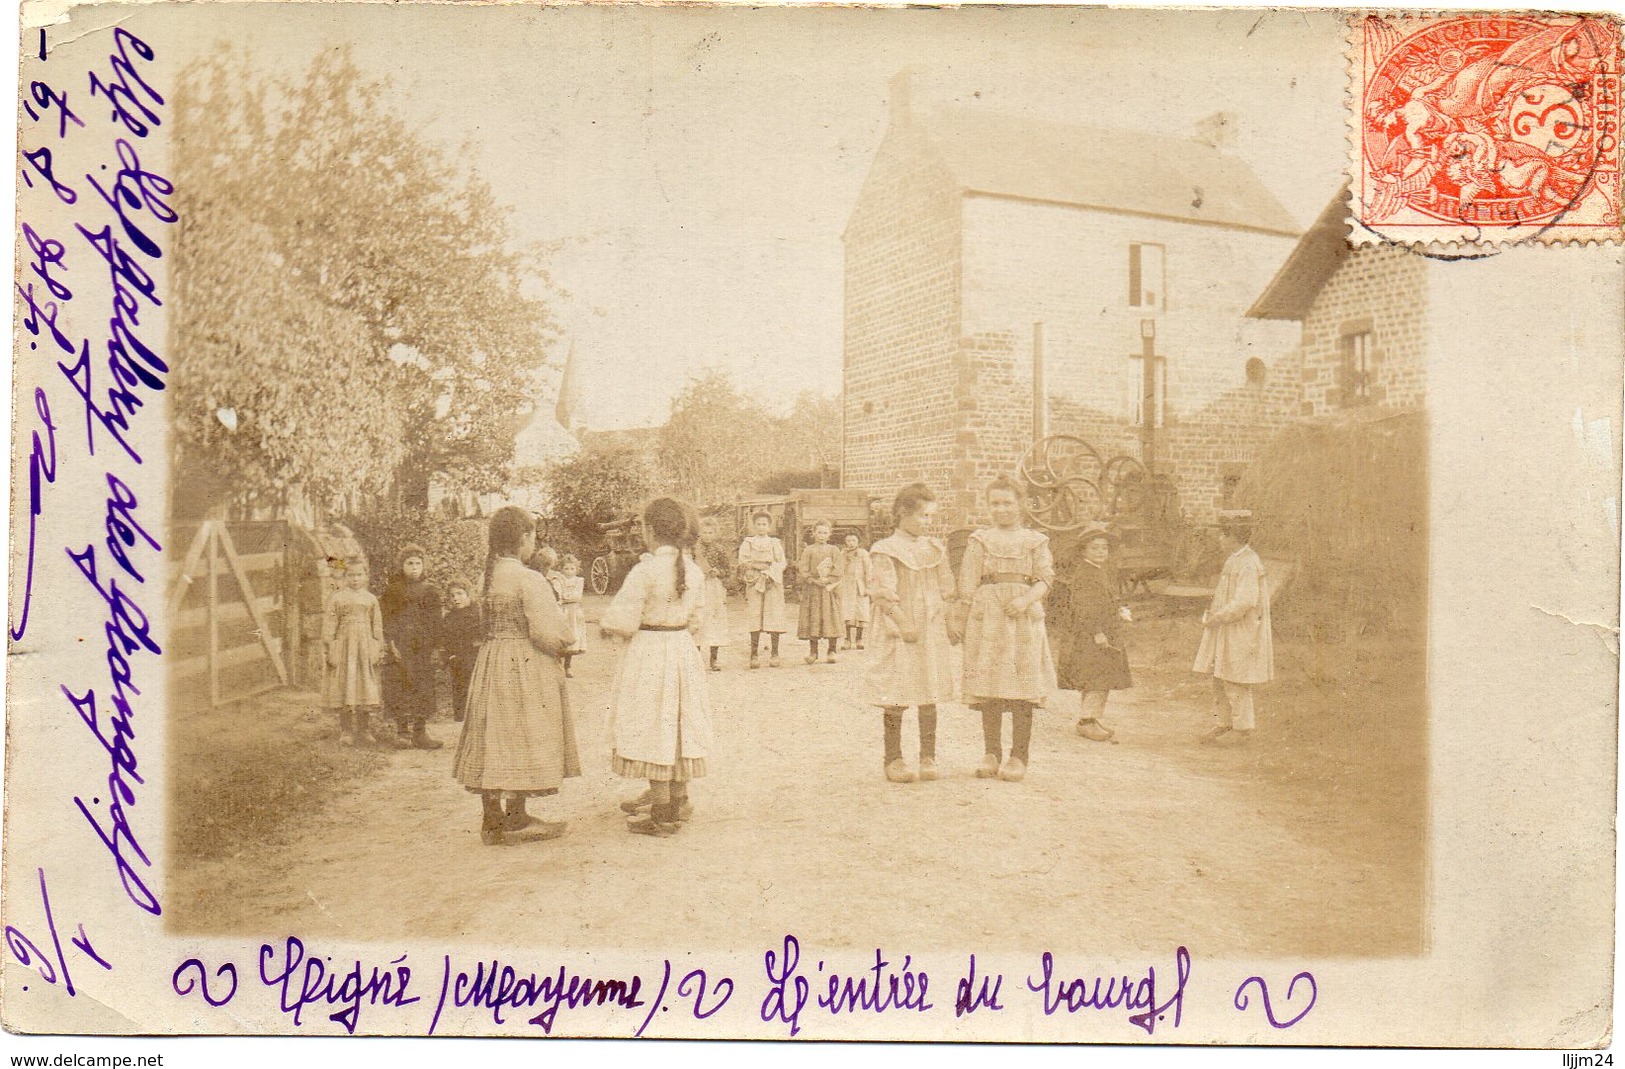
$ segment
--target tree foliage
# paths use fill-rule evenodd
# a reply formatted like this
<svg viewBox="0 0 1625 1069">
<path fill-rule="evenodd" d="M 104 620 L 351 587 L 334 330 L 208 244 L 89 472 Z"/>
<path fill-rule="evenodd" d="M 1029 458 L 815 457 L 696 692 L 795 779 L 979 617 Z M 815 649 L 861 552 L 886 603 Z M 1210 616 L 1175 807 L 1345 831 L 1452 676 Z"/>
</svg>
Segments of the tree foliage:
<svg viewBox="0 0 1625 1069">
<path fill-rule="evenodd" d="M 704 506 L 728 504 L 758 490 L 765 481 L 794 471 L 804 478 L 798 485 L 819 485 L 818 471 L 825 465 L 839 465 L 841 412 L 837 400 L 807 393 L 800 396 L 786 416 L 776 416 L 738 386 L 727 372 L 713 369 L 696 376 L 672 402 L 671 416 L 659 435 L 659 477 L 665 490 Z"/>
<path fill-rule="evenodd" d="M 253 485 L 301 485 L 314 494 L 376 492 L 389 484 L 406 504 L 422 506 L 433 475 L 454 487 L 485 491 L 502 485 L 535 369 L 554 333 L 546 308 L 520 291 L 542 269 L 509 249 L 508 215 L 466 165 L 433 146 L 388 106 L 388 83 L 368 80 L 343 48 L 322 52 L 303 77 L 269 86 L 244 72 L 245 59 L 229 50 L 215 52 L 184 71 L 177 95 L 176 185 L 183 215 L 175 268 L 179 320 L 175 406 L 177 462 L 231 469 Z M 232 412 L 235 430 L 215 414 Z"/>
<path fill-rule="evenodd" d="M 578 545 L 593 546 L 601 540 L 600 524 L 609 522 L 625 512 L 639 508 L 655 491 L 655 481 L 644 458 L 631 449 L 586 449 L 550 467 L 545 480 L 547 493 L 552 503 L 551 521 L 569 534 Z"/>
</svg>

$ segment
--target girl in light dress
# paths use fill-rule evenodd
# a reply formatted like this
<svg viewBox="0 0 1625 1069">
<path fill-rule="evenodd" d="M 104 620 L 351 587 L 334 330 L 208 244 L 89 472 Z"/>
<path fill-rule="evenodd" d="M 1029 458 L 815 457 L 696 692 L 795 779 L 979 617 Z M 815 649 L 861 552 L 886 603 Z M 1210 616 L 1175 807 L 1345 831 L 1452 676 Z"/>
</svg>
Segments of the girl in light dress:
<svg viewBox="0 0 1625 1069">
<path fill-rule="evenodd" d="M 535 551 L 534 518 L 522 509 L 507 505 L 490 519 L 483 599 L 484 638 L 471 673 L 467 711 L 452 773 L 459 783 L 482 798 L 481 839 L 488 846 L 555 837 L 564 833 L 564 823 L 540 821 L 526 813 L 527 798 L 557 795 L 564 779 L 581 775 L 574 721 L 559 657 L 574 639 L 547 579 L 524 564 Z"/>
<path fill-rule="evenodd" d="M 847 649 L 864 649 L 864 628 L 868 624 L 870 613 L 869 581 L 870 563 L 869 552 L 861 547 L 859 536 L 854 533 L 845 534 L 838 593 Z"/>
<path fill-rule="evenodd" d="M 648 505 L 644 526 L 655 549 L 631 569 L 600 623 L 604 632 L 626 641 L 612 684 L 608 730 L 613 743 L 612 768 L 618 776 L 648 781 L 646 797 L 623 803 L 623 810 L 637 811 L 646 800 L 650 811 L 629 821 L 628 830 L 638 835 L 671 836 L 689 809 L 688 783 L 707 774 L 706 761 L 712 748 L 711 712 L 705 670 L 693 638 L 703 616 L 705 575 L 687 553 L 698 538 L 689 508 L 672 498 L 660 498 Z"/>
<path fill-rule="evenodd" d="M 871 595 L 878 634 L 877 648 L 866 675 L 871 703 L 883 709 L 884 774 L 893 783 L 939 779 L 935 756 L 937 705 L 954 697 L 946 609 L 956 592 L 945 545 L 927 535 L 938 507 L 933 493 L 924 483 L 913 483 L 900 490 L 892 508 L 898 530 L 871 547 Z M 903 715 L 908 706 L 918 707 L 920 761 L 918 773 L 909 768 L 900 751 Z"/>
<path fill-rule="evenodd" d="M 364 561 L 352 560 L 344 564 L 344 587 L 332 595 L 325 615 L 323 633 L 326 670 L 324 685 L 325 705 L 338 712 L 341 746 L 375 746 L 369 720 L 380 709 L 381 693 L 378 667 L 384 657 L 385 643 L 379 599 L 367 589 L 368 573 Z"/>
<path fill-rule="evenodd" d="M 585 589 L 585 581 L 581 574 L 581 562 L 579 557 L 572 553 L 564 555 L 560 560 L 558 572 L 548 578 L 559 598 L 566 621 L 574 637 L 570 647 L 562 654 L 562 662 L 566 678 L 571 677 L 571 664 L 573 657 L 585 652 L 586 621 L 582 603 Z"/>
<path fill-rule="evenodd" d="M 1055 579 L 1054 567 L 1047 535 L 1021 526 L 1021 493 L 1013 481 L 1000 476 L 987 489 L 987 502 L 994 526 L 970 534 L 959 570 L 958 595 L 969 607 L 964 631 L 963 692 L 967 704 L 981 712 L 986 753 L 975 775 L 1015 782 L 1026 774 L 1034 710 L 1056 689 L 1056 672 L 1045 625 L 1044 598 Z M 1003 717 L 1008 711 L 1012 723 L 1009 758 L 1002 751 Z"/>
<path fill-rule="evenodd" d="M 759 666 L 759 647 L 762 634 L 770 635 L 771 647 L 769 665 L 779 667 L 779 641 L 785 627 L 783 620 L 785 612 L 783 579 L 787 561 L 781 540 L 771 534 L 772 516 L 764 512 L 754 515 L 752 519 L 754 533 L 743 540 L 738 553 L 738 564 L 741 578 L 746 587 L 746 612 L 751 638 L 751 653 L 748 667 L 754 669 Z"/>
</svg>

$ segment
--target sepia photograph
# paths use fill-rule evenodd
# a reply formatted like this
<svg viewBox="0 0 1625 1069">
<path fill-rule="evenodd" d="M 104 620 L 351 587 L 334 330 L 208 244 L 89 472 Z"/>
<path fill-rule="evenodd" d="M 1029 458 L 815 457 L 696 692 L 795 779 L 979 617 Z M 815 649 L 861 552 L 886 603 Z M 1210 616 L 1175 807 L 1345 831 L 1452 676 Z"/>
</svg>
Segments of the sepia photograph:
<svg viewBox="0 0 1625 1069">
<path fill-rule="evenodd" d="M 67 470 L 109 499 L 103 556 L 145 612 L 98 583 L 94 548 L 49 560 L 101 592 L 118 707 L 32 661 L 12 674 L 12 761 L 33 761 L 20 688 L 92 731 L 114 763 L 104 795 L 32 822 L 15 807 L 36 766 L 9 764 L 7 891 L 36 893 L 25 846 L 86 836 L 102 860 L 64 866 L 138 904 L 145 937 L 184 947 L 151 968 L 168 1008 L 125 1014 L 156 1032 L 299 1029 L 287 986 L 304 969 L 304 1031 L 421 1034 L 424 1022 L 387 1016 L 412 983 L 442 1032 L 689 1034 L 741 989 L 712 1037 L 942 1039 L 918 1013 L 950 1011 L 956 1038 L 1293 1042 L 1609 1042 L 1612 907 L 1619 432 L 1622 337 L 1618 21 L 1609 16 L 1365 14 L 1325 10 L 905 9 L 158 3 L 127 14 L 95 8 L 101 70 L 63 99 L 35 87 L 23 137 L 82 142 L 113 120 L 126 187 L 25 154 L 19 197 L 114 211 L 100 250 L 129 321 L 94 389 L 72 292 L 94 223 L 19 239 L 19 338 L 53 352 L 39 373 L 18 370 L 17 408 L 55 438 L 16 450 L 12 648 L 78 633 L 81 611 L 34 576 L 34 633 L 18 635 L 18 527 L 69 507 Z M 1517 805 L 1469 792 L 1533 788 L 1560 749 L 1588 746 L 1598 775 L 1569 830 L 1598 881 L 1542 901 L 1583 946 L 1583 1013 L 1506 1017 L 1506 1036 L 1434 1016 L 1370 1028 L 1314 962 L 1388 978 L 1436 968 L 1464 936 L 1521 925 L 1520 911 L 1455 919 L 1498 837 L 1457 823 L 1462 808 L 1496 823 Z M 565 958 L 642 964 L 630 984 L 582 988 L 591 1012 L 479 988 L 502 970 L 565 985 Z M 22 33 L 40 81 L 70 60 L 67 23 Z M 669 986 L 690 1000 L 694 1021 L 668 1025 L 636 997 Z M 215 1017 L 229 979 L 274 1008 Z M 702 955 L 747 962 L 760 977 L 707 978 Z"/>
</svg>

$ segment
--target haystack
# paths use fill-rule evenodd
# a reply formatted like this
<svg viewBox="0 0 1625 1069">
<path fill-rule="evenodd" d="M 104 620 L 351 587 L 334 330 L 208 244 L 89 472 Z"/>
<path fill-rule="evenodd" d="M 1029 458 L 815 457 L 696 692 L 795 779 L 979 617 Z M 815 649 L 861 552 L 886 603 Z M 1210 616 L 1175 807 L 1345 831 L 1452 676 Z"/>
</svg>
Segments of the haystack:
<svg viewBox="0 0 1625 1069">
<path fill-rule="evenodd" d="M 1321 641 L 1339 642 L 1363 633 L 1409 632 L 1426 626 L 1428 544 L 1427 427 L 1424 413 L 1369 411 L 1347 413 L 1292 425 L 1267 446 L 1238 490 L 1238 504 L 1254 512 L 1254 545 L 1263 556 L 1293 561 L 1298 568 L 1288 596 L 1282 598 L 1276 614 L 1277 627 Z"/>
</svg>

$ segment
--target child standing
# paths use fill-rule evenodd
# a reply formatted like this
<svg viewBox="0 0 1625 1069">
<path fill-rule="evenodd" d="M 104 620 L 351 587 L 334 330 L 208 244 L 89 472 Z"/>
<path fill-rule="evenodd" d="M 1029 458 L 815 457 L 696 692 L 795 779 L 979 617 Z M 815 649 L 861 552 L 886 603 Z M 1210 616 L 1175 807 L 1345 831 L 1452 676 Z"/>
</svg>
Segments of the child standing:
<svg viewBox="0 0 1625 1069">
<path fill-rule="evenodd" d="M 840 582 L 841 553 L 830 542 L 832 528 L 828 521 L 819 521 L 813 528 L 813 541 L 804 548 L 798 565 L 801 593 L 798 636 L 811 645 L 805 663 L 817 663 L 820 638 L 826 640 L 827 663 L 836 663 L 835 651 L 840 632 L 840 610 L 837 589 Z"/>
<path fill-rule="evenodd" d="M 660 498 L 648 505 L 644 524 L 655 547 L 650 558 L 633 566 L 600 623 L 604 631 L 627 640 L 612 686 L 609 733 L 613 741 L 612 768 L 620 776 L 648 781 L 649 815 L 628 822 L 629 832 L 666 837 L 678 831 L 680 814 L 688 805 L 688 782 L 706 774 L 706 759 L 712 747 L 711 713 L 704 668 L 692 637 L 703 614 L 704 577 L 699 566 L 684 552 L 697 540 L 686 506 L 672 498 Z"/>
<path fill-rule="evenodd" d="M 344 564 L 344 587 L 332 595 L 325 615 L 323 634 L 327 669 L 324 693 L 326 707 L 338 710 L 341 746 L 375 744 L 368 721 L 381 702 L 378 668 L 384 654 L 384 633 L 378 598 L 367 589 L 368 574 L 364 561 L 351 560 Z"/>
<path fill-rule="evenodd" d="M 771 534 L 773 520 L 770 514 L 763 512 L 754 515 L 752 520 L 754 533 L 742 541 L 738 555 L 739 570 L 746 589 L 746 609 L 751 636 L 751 654 L 748 667 L 752 669 L 759 667 L 759 647 L 762 633 L 769 634 L 771 642 L 770 667 L 779 667 L 779 639 L 784 630 L 784 597 L 783 578 L 787 562 L 782 542 Z"/>
<path fill-rule="evenodd" d="M 1110 691 L 1133 686 L 1125 646 L 1124 625 L 1133 619 L 1121 597 L 1118 580 L 1110 561 L 1113 538 L 1105 528 L 1094 528 L 1081 533 L 1076 557 L 1064 578 L 1065 603 L 1054 615 L 1058 664 L 1059 687 L 1080 691 L 1082 711 L 1076 733 L 1095 742 L 1109 742 L 1116 734 L 1105 722 L 1104 716 Z"/>
<path fill-rule="evenodd" d="M 720 671 L 719 650 L 729 642 L 729 617 L 727 603 L 727 590 L 724 578 L 732 567 L 729 550 L 719 541 L 716 517 L 707 516 L 700 519 L 701 538 L 694 550 L 694 558 L 704 574 L 704 610 L 696 644 L 709 649 L 708 666 L 711 671 Z"/>
<path fill-rule="evenodd" d="M 1055 578 L 1048 536 L 1021 526 L 1021 495 L 1013 481 L 1000 476 L 987 489 L 987 503 L 994 527 L 971 533 L 960 565 L 958 596 L 969 605 L 964 638 L 963 692 L 968 703 L 981 713 L 986 753 L 975 775 L 1015 782 L 1025 777 L 1034 711 L 1056 687 L 1056 674 L 1044 622 L 1044 598 Z M 1009 711 L 1012 725 L 1010 757 L 1002 757 L 1002 716 Z"/>
<path fill-rule="evenodd" d="M 946 624 L 946 604 L 954 595 L 954 581 L 944 544 L 926 535 L 938 509 L 934 493 L 923 483 L 912 483 L 900 490 L 892 506 L 897 531 L 872 547 L 870 596 L 881 627 L 877 654 L 866 673 L 872 702 L 883 710 L 885 775 L 889 781 L 899 783 L 937 779 L 935 748 L 938 703 L 952 699 L 954 690 L 949 657 L 950 641 Z M 920 764 L 918 775 L 906 765 L 901 752 L 902 715 L 910 704 L 919 708 Z"/>
<path fill-rule="evenodd" d="M 472 590 L 465 581 L 458 579 L 450 582 L 447 587 L 450 606 L 442 621 L 442 647 L 445 651 L 452 682 L 454 717 L 460 723 L 465 719 L 469 679 L 483 634 L 483 627 L 479 609 L 472 601 Z"/>
<path fill-rule="evenodd" d="M 419 546 L 409 543 L 398 553 L 396 574 L 391 577 L 380 600 L 391 664 L 383 679 L 386 704 L 396 723 L 396 747 L 436 750 L 444 744 L 428 735 L 425 726 L 435 707 L 434 649 L 439 643 L 439 629 L 442 619 L 440 595 L 426 579 L 426 552 Z"/>
<path fill-rule="evenodd" d="M 571 677 L 571 662 L 574 657 L 585 652 L 585 616 L 582 604 L 585 582 L 581 575 L 581 560 L 574 554 L 565 554 L 560 560 L 557 580 L 550 578 L 557 594 L 567 623 L 574 637 L 570 647 L 561 655 L 565 677 Z"/>
<path fill-rule="evenodd" d="M 535 546 L 534 519 L 520 507 L 508 506 L 498 510 L 490 519 L 483 605 L 485 636 L 471 672 L 467 715 L 454 762 L 453 776 L 467 789 L 482 796 L 481 839 L 486 846 L 557 837 L 565 831 L 564 823 L 540 821 L 526 813 L 527 798 L 556 795 L 564 779 L 580 775 L 574 721 L 558 657 L 573 639 L 547 580 L 521 563 L 530 558 Z"/>
<path fill-rule="evenodd" d="M 1243 745 L 1251 738 L 1255 725 L 1254 689 L 1273 679 L 1273 644 L 1269 590 L 1262 562 L 1250 545 L 1251 515 L 1239 512 L 1222 518 L 1219 532 L 1221 548 L 1228 552 L 1210 608 L 1202 615 L 1203 633 L 1193 670 L 1213 676 L 1215 724 L 1200 737 L 1204 744 Z"/>
<path fill-rule="evenodd" d="M 847 648 L 865 649 L 863 631 L 869 620 L 870 608 L 869 588 L 870 556 L 868 551 L 862 548 L 857 534 L 849 533 L 845 536 L 838 592 Z"/>
</svg>

